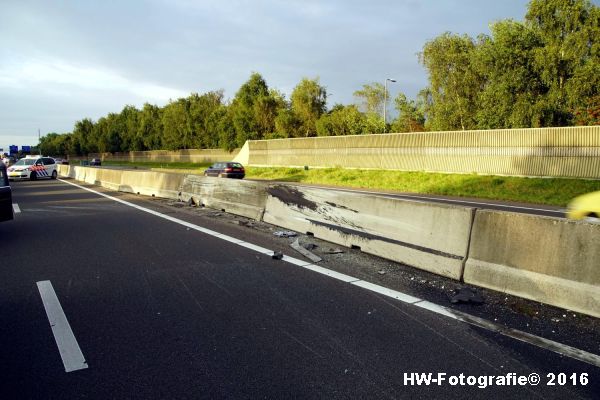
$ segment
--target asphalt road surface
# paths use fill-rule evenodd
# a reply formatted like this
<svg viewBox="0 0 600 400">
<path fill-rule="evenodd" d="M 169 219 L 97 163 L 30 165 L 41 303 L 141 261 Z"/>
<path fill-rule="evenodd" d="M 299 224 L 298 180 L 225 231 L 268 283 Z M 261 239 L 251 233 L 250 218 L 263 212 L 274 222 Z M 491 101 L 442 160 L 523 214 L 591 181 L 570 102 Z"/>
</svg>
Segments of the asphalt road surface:
<svg viewBox="0 0 600 400">
<path fill-rule="evenodd" d="M 189 226 L 158 216 L 165 210 L 141 198 L 94 188 L 131 204 L 121 203 L 61 181 L 14 182 L 12 199 L 20 208 L 13 221 L 0 224 L 1 273 L 0 280 L 1 399 L 180 399 L 257 398 L 380 399 L 480 398 L 491 399 L 522 398 L 558 399 L 597 398 L 600 391 L 600 368 L 574 359 L 407 304 L 250 249 L 216 234 L 197 231 L 199 220 L 179 215 Z M 412 374 L 428 374 L 445 379 L 428 385 Z M 539 375 L 539 385 L 510 383 L 535 379 Z M 134 204 L 156 211 L 155 215 L 130 205 Z M 482 389 L 484 376 L 493 384 Z M 242 240 L 253 242 L 251 233 Z"/>
</svg>

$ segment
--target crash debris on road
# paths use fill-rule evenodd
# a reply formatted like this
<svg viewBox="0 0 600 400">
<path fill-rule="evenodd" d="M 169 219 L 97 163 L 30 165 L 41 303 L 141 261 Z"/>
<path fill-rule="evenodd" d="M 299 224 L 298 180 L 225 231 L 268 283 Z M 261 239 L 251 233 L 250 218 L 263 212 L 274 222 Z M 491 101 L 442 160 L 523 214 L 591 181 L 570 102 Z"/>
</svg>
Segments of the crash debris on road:
<svg viewBox="0 0 600 400">
<path fill-rule="evenodd" d="M 305 248 L 299 243 L 299 239 L 297 239 L 292 243 L 290 244 L 290 248 L 291 247 L 298 252 L 307 258 L 316 263 L 322 261 L 322 258 L 316 255 Z"/>
</svg>

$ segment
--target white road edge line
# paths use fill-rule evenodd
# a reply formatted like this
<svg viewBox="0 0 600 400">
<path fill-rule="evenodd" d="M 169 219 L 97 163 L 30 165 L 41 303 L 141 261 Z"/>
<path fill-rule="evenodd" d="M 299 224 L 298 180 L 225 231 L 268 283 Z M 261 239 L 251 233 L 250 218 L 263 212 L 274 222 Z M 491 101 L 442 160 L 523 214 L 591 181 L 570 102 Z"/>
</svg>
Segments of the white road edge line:
<svg viewBox="0 0 600 400">
<path fill-rule="evenodd" d="M 16 213 L 21 213 L 21 210 L 18 204 L 17 203 L 13 203 L 13 212 Z"/>
<path fill-rule="evenodd" d="M 79 346 L 50 281 L 38 281 L 37 285 L 58 349 L 66 372 L 68 372 L 89 368 Z"/>
<path fill-rule="evenodd" d="M 499 324 L 444 307 L 407 294 L 390 289 L 347 275 L 291 257 L 284 255 L 283 260 L 294 265 L 320 273 L 349 284 L 414 305 L 422 309 L 497 333 L 589 364 L 600 367 L 600 356 L 589 352 L 521 331 L 507 328 Z M 142 211 L 224 240 L 241 246 L 265 255 L 272 255 L 273 251 L 199 226 L 117 198 L 59 178 L 60 181 Z"/>
</svg>

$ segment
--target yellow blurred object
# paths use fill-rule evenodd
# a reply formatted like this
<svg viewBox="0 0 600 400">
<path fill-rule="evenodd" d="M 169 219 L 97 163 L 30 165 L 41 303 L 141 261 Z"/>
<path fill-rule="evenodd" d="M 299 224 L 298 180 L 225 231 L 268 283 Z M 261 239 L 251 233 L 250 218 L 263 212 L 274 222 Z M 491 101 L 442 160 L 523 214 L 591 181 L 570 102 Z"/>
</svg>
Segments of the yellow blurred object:
<svg viewBox="0 0 600 400">
<path fill-rule="evenodd" d="M 596 191 L 598 192 L 593 192 L 583 195 L 577 197 L 570 202 L 568 206 L 567 213 L 567 217 L 571 219 L 577 219 L 575 220 L 583 219 L 587 217 L 593 217 L 600 218 L 600 191 Z"/>
</svg>

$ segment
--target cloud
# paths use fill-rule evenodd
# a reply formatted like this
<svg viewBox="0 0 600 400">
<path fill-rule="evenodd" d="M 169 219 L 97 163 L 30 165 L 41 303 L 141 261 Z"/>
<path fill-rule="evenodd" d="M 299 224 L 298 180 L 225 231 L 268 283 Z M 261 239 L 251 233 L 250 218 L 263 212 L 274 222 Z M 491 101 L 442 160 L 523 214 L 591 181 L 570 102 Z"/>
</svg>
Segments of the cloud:
<svg viewBox="0 0 600 400">
<path fill-rule="evenodd" d="M 114 71 L 104 68 L 73 64 L 63 60 L 29 60 L 22 62 L 18 62 L 0 66 L 0 87 L 34 92 L 38 90 L 58 96 L 67 95 L 73 90 L 83 90 L 91 92 L 106 92 L 125 93 L 150 102 L 165 102 L 171 99 L 187 96 L 187 92 L 153 83 L 130 79 Z"/>
<path fill-rule="evenodd" d="M 226 98 L 232 98 L 253 71 L 261 73 L 271 87 L 283 91 L 288 97 L 301 78 L 319 76 L 330 94 L 329 105 L 354 102 L 352 93 L 366 83 L 383 82 L 386 77 L 396 78 L 399 82 L 389 87 L 393 95 L 400 90 L 412 97 L 427 84 L 426 75 L 416 56 L 426 41 L 446 31 L 475 35 L 486 31 L 489 21 L 510 17 L 523 18 L 527 0 L 484 2 L 477 0 L 229 0 L 154 0 L 49 2 L 45 0 L 0 0 L 0 135 L 30 135 L 40 128 L 42 132 L 68 132 L 77 120 L 88 117 L 96 119 L 110 112 L 118 112 L 127 104 L 139 106 L 146 102 L 162 105 L 169 100 L 187 96 L 192 92 L 224 89 Z"/>
</svg>

